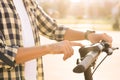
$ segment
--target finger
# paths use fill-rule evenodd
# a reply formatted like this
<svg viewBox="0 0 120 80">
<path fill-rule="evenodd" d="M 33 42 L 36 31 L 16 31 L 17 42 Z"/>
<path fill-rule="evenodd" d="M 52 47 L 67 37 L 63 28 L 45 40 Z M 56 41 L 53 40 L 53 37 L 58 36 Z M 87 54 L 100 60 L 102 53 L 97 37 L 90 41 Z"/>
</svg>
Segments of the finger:
<svg viewBox="0 0 120 80">
<path fill-rule="evenodd" d="M 64 55 L 65 55 L 63 59 L 65 60 L 70 57 L 72 56 L 74 51 L 69 42 L 66 42 L 64 48 L 65 46 L 64 51 Z"/>
<path fill-rule="evenodd" d="M 66 60 L 68 58 L 68 54 L 66 50 L 64 50 L 64 55 L 63 60 Z"/>
<path fill-rule="evenodd" d="M 75 42 L 70 42 L 71 44 L 71 46 L 85 46 L 83 44 Z"/>
<path fill-rule="evenodd" d="M 103 39 L 108 42 L 111 43 L 112 43 L 112 37 L 108 35 L 105 33 L 104 34 Z"/>
<path fill-rule="evenodd" d="M 69 53 L 73 53 L 73 49 L 71 43 L 71 42 L 66 40 L 65 42 L 64 40 L 64 47 L 65 47 L 67 52 Z"/>
<path fill-rule="evenodd" d="M 69 54 L 70 52 L 70 55 L 72 55 L 74 51 L 71 45 L 71 42 L 69 41 L 67 42 L 66 43 L 66 47 Z"/>
</svg>

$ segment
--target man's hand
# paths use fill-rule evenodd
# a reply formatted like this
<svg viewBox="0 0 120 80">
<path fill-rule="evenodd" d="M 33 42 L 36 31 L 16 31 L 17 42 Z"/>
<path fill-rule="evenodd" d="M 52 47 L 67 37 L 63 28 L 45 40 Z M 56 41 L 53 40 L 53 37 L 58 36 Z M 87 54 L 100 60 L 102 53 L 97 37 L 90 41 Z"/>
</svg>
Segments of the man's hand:
<svg viewBox="0 0 120 80">
<path fill-rule="evenodd" d="M 92 42 L 92 43 L 96 43 L 100 41 L 100 40 L 104 40 L 110 44 L 112 43 L 112 37 L 108 35 L 105 33 L 92 33 L 88 35 L 88 40 Z"/>
<path fill-rule="evenodd" d="M 60 42 L 52 44 L 49 45 L 50 53 L 55 54 L 64 54 L 63 60 L 65 60 L 72 56 L 74 52 L 73 48 L 71 47 L 74 46 L 84 46 L 82 44 L 74 42 L 71 42 L 67 40 L 65 40 Z"/>
</svg>

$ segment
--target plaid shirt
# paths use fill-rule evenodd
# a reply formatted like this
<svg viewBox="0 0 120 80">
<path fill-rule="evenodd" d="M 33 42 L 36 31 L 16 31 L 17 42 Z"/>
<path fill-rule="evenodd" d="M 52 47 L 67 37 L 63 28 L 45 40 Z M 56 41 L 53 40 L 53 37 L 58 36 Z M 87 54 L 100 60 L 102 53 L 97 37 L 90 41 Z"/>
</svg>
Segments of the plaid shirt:
<svg viewBox="0 0 120 80">
<path fill-rule="evenodd" d="M 21 24 L 19 16 L 16 10 L 12 0 L 0 0 L 0 80 L 25 80 L 24 75 L 24 64 L 16 64 L 15 61 L 15 57 L 17 53 L 17 51 L 19 47 L 23 47 L 22 34 Z M 66 30 L 66 28 L 61 27 L 56 24 L 55 20 L 54 20 L 47 15 L 36 2 L 37 1 L 31 0 L 23 0 L 23 2 L 25 6 L 27 12 L 32 26 L 32 28 L 34 39 L 35 45 L 38 46 L 40 45 L 40 34 L 45 36 L 51 39 L 53 39 L 59 41 L 63 40 L 64 39 L 64 35 Z M 38 74 L 37 79 L 39 80 L 43 80 L 43 76 L 42 61 L 42 57 L 41 57 L 37 59 L 37 68 Z M 19 3 L 19 0 L 18 1 Z"/>
</svg>

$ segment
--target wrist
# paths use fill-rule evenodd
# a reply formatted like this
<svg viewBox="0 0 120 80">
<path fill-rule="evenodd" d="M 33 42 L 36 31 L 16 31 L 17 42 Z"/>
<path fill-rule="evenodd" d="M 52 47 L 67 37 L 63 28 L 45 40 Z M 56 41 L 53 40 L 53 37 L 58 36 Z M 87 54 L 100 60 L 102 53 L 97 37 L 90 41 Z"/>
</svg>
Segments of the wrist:
<svg viewBox="0 0 120 80">
<path fill-rule="evenodd" d="M 87 30 L 85 33 L 85 39 L 88 40 L 89 40 L 88 36 L 90 35 L 88 34 L 95 33 L 95 31 Z"/>
<path fill-rule="evenodd" d="M 57 49 L 60 49 L 58 45 L 55 43 L 47 45 L 47 49 L 49 54 L 56 54 L 57 53 Z"/>
</svg>

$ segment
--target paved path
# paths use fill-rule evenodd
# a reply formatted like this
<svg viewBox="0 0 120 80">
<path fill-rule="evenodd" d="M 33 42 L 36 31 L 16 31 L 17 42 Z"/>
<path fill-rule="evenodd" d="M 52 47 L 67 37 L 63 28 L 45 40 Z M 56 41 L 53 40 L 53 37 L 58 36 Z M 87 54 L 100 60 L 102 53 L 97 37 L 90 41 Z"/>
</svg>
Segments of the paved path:
<svg viewBox="0 0 120 80">
<path fill-rule="evenodd" d="M 74 47 L 74 53 L 75 53 L 72 57 L 65 61 L 62 60 L 63 55 L 47 55 L 43 57 L 44 64 L 45 80 L 84 80 L 84 78 L 83 74 L 77 74 L 72 72 L 72 69 L 77 65 L 75 64 L 77 57 L 78 59 L 79 55 L 78 51 L 79 47 Z M 120 49 L 118 50 L 114 51 L 114 54 L 110 56 L 106 59 L 105 60 L 100 66 L 95 73 L 93 77 L 94 77 L 94 80 L 119 80 L 120 78 L 119 73 L 120 75 Z M 120 48 L 120 32 L 107 31 L 103 31 L 101 32 L 106 32 L 112 36 L 113 38 L 113 45 L 114 47 L 118 47 Z M 44 38 L 42 38 L 41 42 L 45 42 L 43 44 L 51 43 L 55 41 L 50 41 Z M 105 55 L 105 53 L 101 54 L 97 62 L 99 62 Z M 85 41 L 84 43 L 86 43 Z"/>
</svg>

